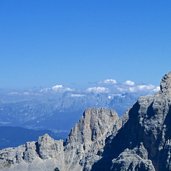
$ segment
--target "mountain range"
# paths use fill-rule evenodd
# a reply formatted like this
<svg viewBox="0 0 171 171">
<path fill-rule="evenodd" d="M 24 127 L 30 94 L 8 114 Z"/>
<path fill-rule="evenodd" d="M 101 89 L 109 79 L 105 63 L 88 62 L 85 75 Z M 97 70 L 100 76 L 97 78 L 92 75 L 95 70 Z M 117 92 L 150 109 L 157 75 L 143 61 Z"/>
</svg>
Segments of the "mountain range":
<svg viewBox="0 0 171 171">
<path fill-rule="evenodd" d="M 171 171 L 171 129 L 170 125 L 171 117 L 171 71 L 162 78 L 159 91 L 153 95 L 149 95 L 141 97 L 134 104 L 125 114 L 119 117 L 117 113 L 109 109 L 101 108 L 92 108 L 85 111 L 80 119 L 71 130 L 66 140 L 55 140 L 46 134 L 43 136 L 39 137 L 38 141 L 29 142 L 16 148 L 8 148 L 0 151 L 0 169 L 3 171 L 34 171 L 38 170 L 45 171 Z"/>
<path fill-rule="evenodd" d="M 139 96 L 150 94 L 153 94 L 159 90 L 159 87 L 149 84 L 137 84 L 132 81 L 128 80 L 122 83 L 117 83 L 117 81 L 113 79 L 106 79 L 83 89 L 74 88 L 70 88 L 59 84 L 48 88 L 37 88 L 26 90 L 0 90 L 0 126 L 14 126 L 27 128 L 32 129 L 46 129 L 51 130 L 57 132 L 62 132 L 67 135 L 69 131 L 79 119 L 81 115 L 86 108 L 97 107 L 101 107 L 110 108 L 117 111 L 120 115 L 124 113 L 128 108 L 132 106 Z"/>
<path fill-rule="evenodd" d="M 70 87 L 58 84 L 54 86 L 46 88 L 35 88 L 23 90 L 0 90 L 0 131 L 8 130 L 7 137 L 4 133 L 0 134 L 0 148 L 10 147 L 14 147 L 26 142 L 35 140 L 46 132 L 45 131 L 49 134 L 54 138 L 60 138 L 65 139 L 67 136 L 70 130 L 79 119 L 86 108 L 99 107 L 111 108 L 121 115 L 127 111 L 133 104 L 137 100 L 139 96 L 149 94 L 153 94 L 158 91 L 159 87 L 149 84 L 136 84 L 135 82 L 128 80 L 122 83 L 118 83 L 115 79 L 106 79 L 85 88 L 70 88 Z M 13 140 L 20 135 L 22 136 L 15 141 Z"/>
</svg>

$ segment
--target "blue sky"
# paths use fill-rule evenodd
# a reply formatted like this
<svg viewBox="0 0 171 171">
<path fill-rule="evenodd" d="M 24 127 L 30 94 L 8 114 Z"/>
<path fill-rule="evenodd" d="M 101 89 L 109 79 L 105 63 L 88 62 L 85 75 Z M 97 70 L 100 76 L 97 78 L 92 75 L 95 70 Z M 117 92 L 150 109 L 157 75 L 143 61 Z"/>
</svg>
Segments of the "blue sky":
<svg viewBox="0 0 171 171">
<path fill-rule="evenodd" d="M 123 81 L 129 79 L 139 83 L 142 82 L 155 84 L 159 84 L 160 79 L 163 74 L 171 70 L 171 1 L 169 0 L 113 0 L 33 0 L 0 0 L 0 87 L 19 87 L 48 86 L 56 83 L 67 84 L 78 84 L 82 85 L 108 78 L 113 78 L 119 81 Z"/>
</svg>

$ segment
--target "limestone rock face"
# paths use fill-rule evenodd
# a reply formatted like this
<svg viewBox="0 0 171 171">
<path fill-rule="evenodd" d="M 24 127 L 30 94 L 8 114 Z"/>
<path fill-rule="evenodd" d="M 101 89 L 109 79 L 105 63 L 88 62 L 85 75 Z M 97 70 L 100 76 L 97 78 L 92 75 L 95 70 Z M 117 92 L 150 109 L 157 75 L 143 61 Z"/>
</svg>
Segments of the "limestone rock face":
<svg viewBox="0 0 171 171">
<path fill-rule="evenodd" d="M 126 170 L 135 171 L 133 170 L 164 171 L 171 171 L 171 148 L 170 144 L 171 140 L 171 93 L 171 73 L 167 73 L 163 78 L 161 82 L 160 88 L 161 88 L 160 92 L 152 96 L 141 97 L 135 104 L 131 109 L 128 114 L 128 120 L 124 125 L 112 139 L 108 140 L 104 148 L 104 153 L 103 151 L 102 158 L 98 162 L 93 165 L 93 171 L 103 171 Z M 140 154 L 138 149 L 143 149 L 145 156 Z M 138 145 L 143 144 L 141 148 Z"/>
<path fill-rule="evenodd" d="M 160 88 L 162 93 L 167 95 L 171 95 L 171 72 L 170 72 L 164 76 L 161 81 Z"/>
<path fill-rule="evenodd" d="M 59 167 L 63 167 L 64 156 L 63 149 L 63 141 L 56 141 L 54 140 L 46 134 L 45 135 L 39 138 L 38 142 L 28 142 L 24 145 L 20 146 L 16 148 L 8 148 L 0 151 L 0 170 L 9 171 L 20 171 L 20 170 L 24 171 L 45 170 L 50 171 L 54 169 L 54 168 L 58 163 Z"/>
<path fill-rule="evenodd" d="M 98 109 L 89 109 L 85 111 L 83 116 L 79 122 L 75 126 L 71 131 L 65 143 L 61 140 L 57 141 L 52 138 L 46 134 L 39 138 L 37 142 L 29 142 L 24 145 L 20 146 L 16 148 L 11 148 L 5 149 L 0 151 L 0 170 L 5 171 L 53 171 L 57 170 L 64 171 L 72 171 L 91 170 L 91 167 L 95 161 L 99 160 L 104 146 L 105 144 L 105 140 L 110 134 L 114 134 L 122 125 L 121 121 L 116 113 L 107 109 L 102 108 Z"/>
<path fill-rule="evenodd" d="M 78 171 L 82 170 L 83 167 L 87 171 L 91 169 L 92 164 L 99 159 L 100 159 L 100 155 L 97 155 L 101 153 L 102 153 L 105 142 L 106 137 L 107 137 L 113 133 L 117 132 L 117 131 L 121 126 L 121 121 L 116 113 L 106 109 L 100 108 L 102 109 L 89 109 L 85 111 L 82 118 L 75 126 L 71 131 L 68 138 L 66 142 L 65 151 L 66 156 L 65 160 L 67 164 L 67 170 L 69 171 L 71 170 Z"/>
<path fill-rule="evenodd" d="M 133 149 L 132 150 L 128 149 L 127 149 L 123 152 L 115 159 L 112 160 L 112 167 L 109 169 L 112 171 L 123 171 L 127 170 L 136 171 L 155 171 L 154 167 L 151 161 L 152 160 L 148 160 L 148 153 L 146 149 L 144 147 L 142 143 L 140 146 Z"/>
<path fill-rule="evenodd" d="M 39 137 L 37 144 L 37 148 L 38 152 L 40 158 L 43 159 L 56 158 L 59 156 L 57 155 L 62 155 L 64 149 L 63 146 L 63 141 L 56 141 L 47 134 L 43 135 L 45 136 Z"/>
</svg>

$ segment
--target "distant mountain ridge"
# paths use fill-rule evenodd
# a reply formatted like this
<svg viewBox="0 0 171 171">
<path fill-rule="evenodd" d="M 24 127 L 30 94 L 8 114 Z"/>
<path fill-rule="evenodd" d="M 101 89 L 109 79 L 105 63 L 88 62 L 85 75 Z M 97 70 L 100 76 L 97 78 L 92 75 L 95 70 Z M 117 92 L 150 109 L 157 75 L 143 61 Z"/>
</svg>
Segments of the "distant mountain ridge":
<svg viewBox="0 0 171 171">
<path fill-rule="evenodd" d="M 0 126 L 16 126 L 33 129 L 48 129 L 54 131 L 59 131 L 64 133 L 68 133 L 69 131 L 79 119 L 81 115 L 86 108 L 97 107 L 101 107 L 110 108 L 116 110 L 120 115 L 124 113 L 127 109 L 133 105 L 140 95 L 152 94 L 158 91 L 158 87 L 150 84 L 137 84 L 132 81 L 128 80 L 123 83 L 117 83 L 117 81 L 113 79 L 107 79 L 84 89 L 71 88 L 63 85 L 58 84 L 49 88 L 45 88 L 25 90 L 0 91 Z"/>
</svg>

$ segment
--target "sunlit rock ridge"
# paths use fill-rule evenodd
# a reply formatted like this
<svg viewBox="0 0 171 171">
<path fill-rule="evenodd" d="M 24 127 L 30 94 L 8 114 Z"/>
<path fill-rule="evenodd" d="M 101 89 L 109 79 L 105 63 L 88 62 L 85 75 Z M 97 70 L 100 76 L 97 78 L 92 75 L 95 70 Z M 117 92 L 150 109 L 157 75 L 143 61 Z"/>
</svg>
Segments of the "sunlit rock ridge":
<svg viewBox="0 0 171 171">
<path fill-rule="evenodd" d="M 162 78 L 160 86 L 160 92 L 152 96 L 141 97 L 134 105 L 130 110 L 128 115 L 128 119 L 126 123 L 121 128 L 116 135 L 111 139 L 107 140 L 102 157 L 98 162 L 93 165 L 92 171 L 123 171 L 127 170 L 134 171 L 138 170 L 143 171 L 170 171 L 171 169 L 171 123 L 171 73 L 168 73 Z"/>
<path fill-rule="evenodd" d="M 61 171 L 78 171 L 82 170 L 86 168 L 90 170 L 93 163 L 101 158 L 97 153 L 102 153 L 105 143 L 105 139 L 110 135 L 115 133 L 121 126 L 121 122 L 116 112 L 102 108 L 97 109 L 88 109 L 84 112 L 83 116 L 80 120 L 71 131 L 66 141 L 64 142 L 61 140 L 57 141 L 53 139 L 47 134 L 39 138 L 38 142 L 29 142 L 16 148 L 8 148 L 0 151 L 0 170 L 7 171 L 35 171 L 39 170 L 46 171 L 53 171 L 58 168 Z"/>
<path fill-rule="evenodd" d="M 9 148 L 0 151 L 0 170 L 5 171 L 59 171 L 57 170 L 64 171 L 171 171 L 171 90 L 171 73 L 168 73 L 162 78 L 160 86 L 160 91 L 154 95 L 145 96 L 140 98 L 126 114 L 121 118 L 114 112 L 108 109 L 101 108 L 95 109 L 95 108 L 86 110 L 80 120 L 72 129 L 66 141 L 61 140 L 57 141 L 48 136 L 47 134 L 39 138 L 38 142 L 29 142 L 16 148 Z"/>
</svg>

